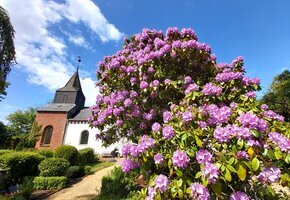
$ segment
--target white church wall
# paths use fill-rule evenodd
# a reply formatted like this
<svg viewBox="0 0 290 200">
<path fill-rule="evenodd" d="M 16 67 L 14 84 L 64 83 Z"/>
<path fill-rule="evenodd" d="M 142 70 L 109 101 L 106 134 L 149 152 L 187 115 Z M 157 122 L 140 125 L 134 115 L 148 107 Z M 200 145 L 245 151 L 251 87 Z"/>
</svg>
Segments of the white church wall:
<svg viewBox="0 0 290 200">
<path fill-rule="evenodd" d="M 105 154 L 112 152 L 115 148 L 119 148 L 119 153 L 121 153 L 122 142 L 116 143 L 108 147 L 103 147 L 100 140 L 96 140 L 96 134 L 99 134 L 99 130 L 95 128 L 90 128 L 88 123 L 68 123 L 65 134 L 63 144 L 75 146 L 78 150 L 83 149 L 89 147 L 94 149 L 95 153 L 102 154 L 107 153 Z M 88 144 L 80 144 L 81 137 L 81 133 L 86 130 L 90 133 L 89 134 Z"/>
</svg>

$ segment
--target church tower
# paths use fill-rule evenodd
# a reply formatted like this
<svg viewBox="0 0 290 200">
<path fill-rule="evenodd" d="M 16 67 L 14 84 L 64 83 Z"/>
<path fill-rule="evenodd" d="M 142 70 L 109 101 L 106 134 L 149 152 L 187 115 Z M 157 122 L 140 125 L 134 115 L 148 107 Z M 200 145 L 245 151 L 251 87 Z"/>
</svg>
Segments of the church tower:
<svg viewBox="0 0 290 200">
<path fill-rule="evenodd" d="M 42 134 L 40 138 L 37 142 L 35 148 L 40 149 L 54 149 L 59 146 L 63 144 L 64 136 L 69 119 L 77 115 L 84 107 L 85 101 L 85 97 L 82 90 L 79 75 L 78 68 L 63 88 L 56 90 L 55 96 L 53 102 L 37 110 L 36 121 L 41 127 L 41 132 Z"/>
</svg>

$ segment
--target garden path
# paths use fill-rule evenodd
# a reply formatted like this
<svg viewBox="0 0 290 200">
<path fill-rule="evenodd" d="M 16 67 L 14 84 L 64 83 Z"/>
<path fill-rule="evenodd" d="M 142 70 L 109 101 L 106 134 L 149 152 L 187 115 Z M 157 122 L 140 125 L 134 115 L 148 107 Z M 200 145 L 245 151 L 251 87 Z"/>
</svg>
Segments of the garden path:
<svg viewBox="0 0 290 200">
<path fill-rule="evenodd" d="M 47 198 L 49 200 L 89 200 L 93 198 L 97 195 L 101 188 L 101 181 L 102 177 L 106 175 L 116 166 L 120 165 L 120 163 L 121 159 L 117 159 L 118 161 L 112 166 L 101 170 L 94 173 L 94 174 L 84 177 L 81 181 L 70 186 L 55 193 Z"/>
</svg>

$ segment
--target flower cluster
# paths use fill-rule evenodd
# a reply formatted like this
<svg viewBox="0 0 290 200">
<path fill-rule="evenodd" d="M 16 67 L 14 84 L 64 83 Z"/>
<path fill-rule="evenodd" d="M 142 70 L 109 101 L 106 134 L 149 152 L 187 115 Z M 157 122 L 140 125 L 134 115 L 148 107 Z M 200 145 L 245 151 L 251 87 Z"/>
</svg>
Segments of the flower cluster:
<svg viewBox="0 0 290 200">
<path fill-rule="evenodd" d="M 159 176 L 155 178 L 154 182 L 156 186 L 162 194 L 164 192 L 166 191 L 168 186 L 168 182 L 169 182 L 167 177 L 165 175 L 161 174 Z"/>
<path fill-rule="evenodd" d="M 268 128 L 268 126 L 267 122 L 263 119 L 258 117 L 254 114 L 249 112 L 245 113 L 242 113 L 237 119 L 244 127 L 248 127 L 248 128 L 257 130 L 261 132 L 265 132 Z"/>
<path fill-rule="evenodd" d="M 236 153 L 236 157 L 239 159 L 244 159 L 248 160 L 249 159 L 249 155 L 244 151 L 239 151 Z"/>
<path fill-rule="evenodd" d="M 268 137 L 270 141 L 277 145 L 281 150 L 282 151 L 284 151 L 290 153 L 290 139 L 289 139 L 282 135 L 276 132 L 270 132 L 269 134 L 268 132 Z"/>
<path fill-rule="evenodd" d="M 206 177 L 208 181 L 208 183 L 213 184 L 216 182 L 219 177 L 218 178 L 219 172 L 218 168 L 213 164 L 211 163 L 206 163 L 204 169 L 202 169 L 202 175 L 205 179 Z"/>
<path fill-rule="evenodd" d="M 226 106 L 222 106 L 220 109 L 217 105 L 214 104 L 212 104 L 208 106 L 205 106 L 205 109 L 209 116 L 208 120 L 207 118 L 207 123 L 210 125 L 221 125 L 223 123 L 227 123 L 229 119 L 230 116 L 232 115 L 231 108 Z"/>
<path fill-rule="evenodd" d="M 188 111 L 187 111 L 182 114 L 182 118 L 184 122 L 189 122 L 193 120 L 194 118 L 194 116 L 192 112 Z"/>
<path fill-rule="evenodd" d="M 221 73 L 218 73 L 215 78 L 217 82 L 227 82 L 232 80 L 241 79 L 243 78 L 243 74 L 240 72 L 225 72 Z"/>
<path fill-rule="evenodd" d="M 218 86 L 216 86 L 212 83 L 208 83 L 205 85 L 204 86 L 202 91 L 204 95 L 212 96 L 217 95 L 215 96 L 220 96 L 222 92 L 222 88 Z"/>
<path fill-rule="evenodd" d="M 161 164 L 163 161 L 163 155 L 159 153 L 155 155 L 154 154 L 154 158 L 155 164 Z"/>
<path fill-rule="evenodd" d="M 198 91 L 199 89 L 198 85 L 194 83 L 193 84 L 189 84 L 184 92 L 185 94 L 186 95 L 194 91 Z"/>
<path fill-rule="evenodd" d="M 278 181 L 281 175 L 281 172 L 279 168 L 275 167 L 266 167 L 257 177 L 258 181 L 262 183 L 272 183 Z"/>
<path fill-rule="evenodd" d="M 191 194 L 194 200 L 206 200 L 210 199 L 210 195 L 207 188 L 205 188 L 202 184 L 198 183 L 195 183 L 191 184 L 190 188 Z"/>
<path fill-rule="evenodd" d="M 249 200 L 251 199 L 247 196 L 248 195 L 243 192 L 238 191 L 233 193 L 232 193 L 230 197 L 230 200 Z"/>
<path fill-rule="evenodd" d="M 152 132 L 155 133 L 161 130 L 162 127 L 161 126 L 158 122 L 154 122 L 156 123 L 153 123 L 152 128 Z"/>
<path fill-rule="evenodd" d="M 199 164 L 203 164 L 210 163 L 212 159 L 212 154 L 208 151 L 204 149 L 200 149 L 196 154 L 196 159 Z"/>
<path fill-rule="evenodd" d="M 122 170 L 124 173 L 128 173 L 132 170 L 139 167 L 140 166 L 139 163 L 138 163 L 134 161 L 129 158 L 125 158 L 121 163 Z"/>
<path fill-rule="evenodd" d="M 180 168 L 184 168 L 183 169 L 187 167 L 189 163 L 190 160 L 189 159 L 186 153 L 180 150 L 176 150 L 173 154 L 172 161 L 174 165 Z"/>
<path fill-rule="evenodd" d="M 243 84 L 247 86 L 255 84 L 253 85 L 259 85 L 260 83 L 260 79 L 259 78 L 255 78 L 243 77 L 242 82 Z"/>
<path fill-rule="evenodd" d="M 165 125 L 162 131 L 162 135 L 168 140 L 169 140 L 175 135 L 174 128 L 172 126 L 166 125 Z"/>
<path fill-rule="evenodd" d="M 278 114 L 273 111 L 269 110 L 267 110 L 263 112 L 262 113 L 263 116 L 268 118 L 270 119 L 274 119 L 279 121 L 282 122 L 284 121 L 284 117 Z"/>
<path fill-rule="evenodd" d="M 239 139 L 250 139 L 252 135 L 249 128 L 243 127 L 239 127 L 236 125 L 228 125 L 225 127 L 221 127 L 219 126 L 215 128 L 214 133 L 214 137 L 217 141 L 221 143 L 224 142 L 228 142 L 231 138 L 236 136 Z"/>
</svg>

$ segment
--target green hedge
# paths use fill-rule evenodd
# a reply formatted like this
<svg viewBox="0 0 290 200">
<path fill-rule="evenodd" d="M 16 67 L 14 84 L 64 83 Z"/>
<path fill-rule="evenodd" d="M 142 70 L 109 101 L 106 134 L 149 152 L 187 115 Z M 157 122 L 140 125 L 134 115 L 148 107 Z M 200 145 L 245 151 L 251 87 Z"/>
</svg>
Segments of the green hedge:
<svg viewBox="0 0 290 200">
<path fill-rule="evenodd" d="M 79 151 L 79 163 L 83 165 L 93 163 L 95 162 L 95 157 L 94 150 L 91 148 L 86 148 Z"/>
<path fill-rule="evenodd" d="M 9 168 L 10 180 L 13 182 L 18 182 L 22 180 L 25 176 L 34 176 L 38 175 L 39 171 L 38 170 L 38 166 L 41 161 L 45 159 L 45 157 L 33 152 L 9 152 L 11 153 L 3 154 L 0 157 L 0 166 L 6 167 Z"/>
<path fill-rule="evenodd" d="M 63 158 L 69 161 L 71 165 L 75 165 L 78 164 L 78 159 L 79 153 L 77 149 L 73 146 L 68 145 L 64 145 L 59 147 L 55 150 L 54 156 L 59 158 Z"/>
<path fill-rule="evenodd" d="M 66 187 L 67 182 L 67 178 L 65 176 L 53 177 L 45 177 L 37 176 L 39 177 L 35 177 L 33 182 L 34 186 L 34 189 L 41 189 L 48 190 L 61 189 L 65 187 Z"/>
<path fill-rule="evenodd" d="M 0 149 L 0 156 L 4 154 L 10 153 L 15 151 L 14 150 L 4 149 Z"/>
<path fill-rule="evenodd" d="M 47 158 L 52 158 L 54 154 L 55 153 L 51 150 L 39 150 L 35 151 L 35 152 L 41 155 L 46 157 Z"/>
<path fill-rule="evenodd" d="M 53 176 L 61 176 L 67 174 L 67 171 L 70 165 L 68 161 L 66 159 L 62 158 L 47 158 L 40 163 L 38 167 L 40 171 L 40 176 L 50 177 Z"/>
<path fill-rule="evenodd" d="M 69 167 L 69 168 L 67 172 L 67 177 L 70 178 L 77 178 L 82 177 L 86 174 L 85 173 L 84 167 L 80 166 L 73 166 Z"/>
</svg>

